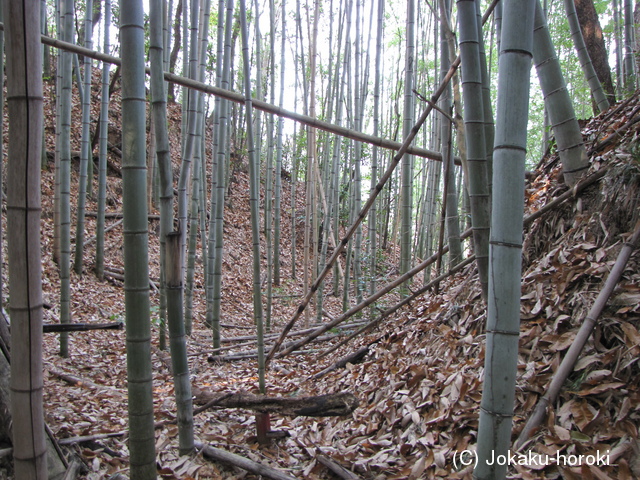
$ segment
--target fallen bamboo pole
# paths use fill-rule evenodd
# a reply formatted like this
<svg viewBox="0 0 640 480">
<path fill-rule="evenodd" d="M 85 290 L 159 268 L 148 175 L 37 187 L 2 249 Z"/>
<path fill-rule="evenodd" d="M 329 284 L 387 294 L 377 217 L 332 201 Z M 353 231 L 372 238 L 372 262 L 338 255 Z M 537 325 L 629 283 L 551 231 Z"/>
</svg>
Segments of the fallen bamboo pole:
<svg viewBox="0 0 640 480">
<path fill-rule="evenodd" d="M 524 444 L 534 429 L 538 427 L 546 417 L 548 408 L 555 402 L 566 379 L 573 370 L 581 352 L 595 327 L 598 318 L 605 307 L 615 287 L 620 280 L 630 256 L 637 247 L 640 239 L 640 221 L 639 221 L 631 238 L 623 247 L 602 289 L 598 295 L 580 328 L 575 339 L 566 354 L 556 372 L 545 394 L 541 397 L 514 446 L 516 450 Z"/>
<path fill-rule="evenodd" d="M 327 456 L 320 453 L 316 455 L 316 459 L 323 465 L 333 473 L 340 478 L 344 480 L 360 480 L 361 477 L 348 470 Z"/>
<path fill-rule="evenodd" d="M 353 130 L 305 115 L 286 110 L 278 106 L 253 98 L 251 100 L 253 108 L 285 118 L 347 138 L 365 143 L 392 150 L 398 150 L 402 147 L 401 143 L 367 134 Z M 164 80 L 208 94 L 216 96 L 240 104 L 244 104 L 245 96 L 239 93 L 213 86 L 164 71 Z M 47 36 L 42 35 L 41 42 L 58 49 L 76 53 L 103 62 L 121 66 L 121 58 L 92 50 Z M 421 157 L 438 161 L 442 161 L 442 155 L 438 152 L 418 147 L 409 147 L 408 153 Z M 0 23 L 0 29 L 5 28 Z M 149 74 L 149 67 L 145 70 Z"/>
<path fill-rule="evenodd" d="M 276 357 L 279 358 L 283 357 L 311 341 L 323 333 L 335 327 L 371 304 L 427 267 L 435 262 L 440 254 L 434 254 L 428 259 L 376 292 L 376 293 L 368 297 L 359 304 L 353 307 L 343 314 L 332 321 L 319 327 L 306 337 L 293 343 L 282 351 L 277 353 Z M 446 274 L 437 278 L 438 281 L 455 272 L 475 259 L 475 255 L 457 265 Z M 427 287 L 423 287 L 418 291 L 423 293 L 434 284 L 435 280 L 429 283 Z M 406 299 L 412 299 L 419 294 L 414 294 Z M 409 302 L 406 303 L 400 302 L 401 306 Z"/>
<path fill-rule="evenodd" d="M 352 393 L 346 392 L 333 393 L 315 396 L 297 397 L 271 397 L 264 395 L 259 395 L 243 392 L 218 394 L 204 390 L 197 391 L 194 387 L 195 401 L 204 404 L 204 408 L 210 408 L 214 406 L 224 408 L 237 408 L 250 410 L 263 413 L 270 413 L 294 417 L 301 416 L 319 417 L 332 416 L 344 416 L 349 415 L 359 406 L 359 400 Z"/>
<path fill-rule="evenodd" d="M 418 296 L 424 293 L 441 279 L 443 279 L 463 266 L 459 263 L 455 268 L 433 280 L 413 294 L 392 307 L 386 310 L 376 319 L 370 322 L 359 330 L 322 353 L 319 358 L 323 357 L 334 351 L 341 346 L 347 343 L 357 336 L 369 330 L 378 324 L 383 319 L 396 311 L 403 306 L 412 301 Z M 527 216 L 523 221 L 523 225 L 527 226 L 537 219 L 568 199 L 576 196 L 586 188 L 596 182 L 604 176 L 609 167 L 605 166 L 582 181 L 566 192 L 548 203 L 532 214 Z M 473 230 L 468 229 L 461 234 L 461 239 L 468 237 Z M 441 254 L 448 253 L 448 245 L 443 247 Z M 471 257 L 461 263 L 469 262 Z M 425 261 L 426 262 L 432 260 L 433 256 Z"/>
<path fill-rule="evenodd" d="M 475 260 L 475 256 L 472 256 L 459 263 L 447 272 L 437 277 L 430 282 L 419 289 L 411 295 L 405 298 L 391 307 L 382 312 L 379 317 L 365 325 L 345 339 L 323 352 L 318 358 L 321 358 L 334 351 L 341 346 L 347 343 L 357 336 L 371 329 L 387 317 L 394 313 L 402 307 L 408 304 L 437 284 L 449 276 L 456 273 L 471 263 Z"/>
<path fill-rule="evenodd" d="M 296 480 L 295 478 L 288 475 L 279 470 L 260 464 L 249 459 L 205 444 L 201 442 L 195 442 L 196 449 L 202 451 L 205 457 L 218 461 L 236 466 L 254 474 L 275 480 Z"/>
</svg>

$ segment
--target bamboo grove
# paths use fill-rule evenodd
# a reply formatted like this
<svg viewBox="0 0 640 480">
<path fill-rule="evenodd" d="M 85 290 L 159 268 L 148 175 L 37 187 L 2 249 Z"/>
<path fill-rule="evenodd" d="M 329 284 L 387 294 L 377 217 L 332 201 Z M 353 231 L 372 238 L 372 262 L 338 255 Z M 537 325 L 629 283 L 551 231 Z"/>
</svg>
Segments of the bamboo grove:
<svg viewBox="0 0 640 480">
<path fill-rule="evenodd" d="M 41 119 L 25 119 L 24 103 L 35 102 L 41 69 L 55 52 L 56 114 L 56 182 L 53 253 L 60 271 L 60 323 L 71 323 L 71 267 L 79 275 L 103 275 L 109 104 L 113 81 L 122 78 L 122 178 L 131 468 L 133 479 L 155 478 L 150 346 L 152 339 L 148 248 L 149 208 L 160 210 L 159 346 L 165 350 L 168 331 L 174 376 L 181 454 L 194 450 L 190 378 L 185 339 L 196 322 L 205 321 L 217 349 L 224 335 L 222 296 L 234 294 L 225 290 L 225 212 L 232 169 L 246 162 L 250 183 L 253 304 L 261 392 L 266 394 L 265 371 L 271 361 L 302 346 L 302 341 L 281 349 L 287 334 L 297 323 L 316 327 L 315 337 L 366 308 L 377 317 L 376 301 L 397 287 L 404 303 L 463 262 L 475 261 L 487 308 L 486 393 L 483 397 L 479 437 L 484 455 L 509 449 L 517 341 L 524 173 L 554 137 L 568 185 L 576 185 L 588 163 L 577 120 L 585 103 L 597 113 L 636 88 L 636 63 L 631 1 L 590 2 L 609 23 L 604 27 L 617 63 L 605 73 L 586 44 L 573 0 L 547 5 L 535 0 L 494 1 L 338 0 L 149 0 L 146 12 L 141 0 L 116 3 L 85 0 L 43 1 L 24 25 L 12 20 L 21 2 L 5 2 L 10 120 L 37 126 Z M 9 163 L 8 174 L 28 177 L 24 190 L 8 189 L 9 228 L 11 303 L 14 324 L 32 328 L 42 321 L 37 294 L 20 288 L 33 286 L 20 270 L 38 276 L 39 265 L 11 266 L 16 259 L 36 259 L 37 243 L 18 232 L 31 230 L 37 205 L 21 205 L 25 198 L 38 203 L 36 175 L 40 169 L 42 133 L 35 127 L 18 140 L 30 144 L 27 162 Z M 287 319 L 272 317 L 273 294 L 283 281 L 293 281 L 303 289 L 302 300 Z M 84 250 L 85 199 L 90 195 L 98 198 L 96 256 L 90 260 Z M 41 386 L 39 339 L 17 328 L 13 339 L 32 338 L 33 377 L 14 388 L 35 398 Z M 284 188 L 305 199 L 304 212 L 292 205 L 291 250 L 282 249 L 282 201 Z M 182 115 L 180 158 L 171 158 L 166 118 L 168 102 L 180 102 Z M 71 213 L 71 135 L 81 135 L 77 213 Z M 42 478 L 42 440 L 36 436 L 20 458 L 36 468 L 20 478 Z M 92 72 L 102 61 L 100 117 L 90 118 Z M 78 132 L 71 121 L 72 84 L 75 78 L 81 95 L 82 121 Z M 341 299 L 342 312 L 323 325 L 323 300 L 330 294 Z M 207 312 L 193 312 L 196 279 L 203 279 Z M 42 423 L 41 412 L 33 407 L 34 420 L 15 422 L 16 435 Z M 70 356 L 67 334 L 60 334 L 60 356 Z M 504 472 L 479 470 L 476 478 L 503 478 Z M 395 273 L 383 272 L 379 259 L 396 263 Z M 529 94 L 529 76 L 534 65 L 539 82 Z M 283 278 L 282 258 L 290 263 L 292 280 Z M 33 59 L 34 45 L 16 42 L 23 37 L 38 45 L 39 58 Z M 26 54 L 30 65 L 25 72 L 16 66 Z M 267 331 L 279 336 L 273 344 L 264 344 Z M 507 367 L 510 373 L 505 379 L 491 372 Z M 94 149 L 98 157 L 98 170 L 93 172 Z M 110 43 L 119 26 L 119 43 Z M 575 76 L 576 55 L 581 75 Z"/>
</svg>

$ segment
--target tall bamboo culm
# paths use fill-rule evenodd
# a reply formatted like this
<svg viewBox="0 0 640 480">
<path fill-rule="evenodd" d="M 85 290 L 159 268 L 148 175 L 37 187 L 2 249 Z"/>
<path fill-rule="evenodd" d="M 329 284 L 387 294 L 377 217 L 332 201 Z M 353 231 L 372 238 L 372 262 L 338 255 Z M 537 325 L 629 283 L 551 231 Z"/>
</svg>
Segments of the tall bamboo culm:
<svg viewBox="0 0 640 480">
<path fill-rule="evenodd" d="M 487 299 L 488 281 L 488 245 L 490 224 L 489 183 L 487 172 L 486 149 L 486 140 L 485 136 L 482 75 L 480 63 L 478 21 L 477 23 L 475 0 L 457 0 L 459 27 L 460 53 L 462 68 L 462 81 L 464 104 L 464 121 L 465 125 L 468 173 L 468 186 L 470 201 L 474 243 L 474 247 L 483 297 Z"/>
<path fill-rule="evenodd" d="M 9 115 L 8 183 L 11 187 L 7 193 L 8 254 L 11 304 L 11 353 L 13 358 L 10 381 L 14 468 L 16 480 L 44 480 L 48 479 L 47 464 L 47 451 L 45 441 L 43 400 L 42 325 L 43 309 L 41 277 L 40 224 L 41 199 L 40 180 L 43 117 L 42 54 L 40 42 L 40 10 L 27 1 L 4 1 L 4 8 L 7 37 L 7 92 Z"/>
<path fill-rule="evenodd" d="M 84 236 L 85 220 L 84 222 L 87 191 L 87 185 L 91 180 L 88 176 L 89 162 L 93 162 L 93 158 L 91 146 L 90 129 L 91 86 L 92 68 L 92 59 L 85 55 L 84 62 L 84 74 L 82 85 L 83 90 L 82 109 L 82 124 L 78 195 L 74 265 L 74 270 L 78 275 L 82 274 L 83 266 Z M 90 50 L 92 47 L 92 32 L 93 0 L 86 0 L 85 7 L 85 31 L 84 46 Z"/>
<path fill-rule="evenodd" d="M 64 51 L 61 54 L 62 69 L 60 103 L 60 133 L 59 137 L 60 165 L 59 169 L 60 191 L 60 210 L 59 219 L 60 225 L 59 229 L 60 233 L 60 323 L 70 323 L 71 319 L 70 306 L 70 253 L 71 249 L 70 240 L 70 193 L 71 159 L 70 136 L 71 120 L 72 74 L 72 53 Z M 73 27 L 74 11 L 73 0 L 60 0 L 62 19 L 62 39 L 70 43 L 73 41 Z M 68 358 L 68 333 L 64 332 L 60 334 L 60 356 Z"/>
<path fill-rule="evenodd" d="M 186 455 L 192 452 L 194 448 L 194 433 L 192 397 L 185 334 L 185 328 L 183 310 L 183 294 L 184 290 L 182 280 L 181 249 L 180 241 L 181 237 L 179 232 L 172 232 L 167 235 L 165 244 L 167 303 L 167 315 L 169 327 L 170 346 L 176 404 L 179 441 L 179 455 Z"/>
<path fill-rule="evenodd" d="M 412 155 L 405 155 L 402 161 L 401 172 L 401 249 L 400 273 L 404 273 L 411 269 L 412 224 L 413 196 L 412 188 L 413 184 L 413 160 Z M 407 0 L 406 37 L 404 92 L 403 133 L 403 138 L 407 138 L 413 125 L 414 113 L 414 95 L 413 91 L 415 60 L 415 0 Z"/>
<path fill-rule="evenodd" d="M 624 24 L 624 42 L 625 46 L 624 61 L 624 86 L 628 94 L 632 93 L 637 84 L 636 75 L 637 68 L 635 55 L 634 54 L 635 47 L 634 34 L 634 18 L 632 4 L 631 0 L 623 0 Z"/>
<path fill-rule="evenodd" d="M 124 278 L 126 327 L 130 466 L 131 477 L 140 480 L 156 479 L 155 439 L 152 382 L 150 312 L 148 258 L 148 219 L 146 185 L 146 120 L 145 65 L 143 11 L 141 0 L 128 0 L 126 4 L 121 4 L 120 41 L 128 47 L 122 49 L 122 109 L 123 155 L 122 169 L 123 197 L 124 258 L 125 272 Z"/>
<path fill-rule="evenodd" d="M 531 63 L 532 57 L 535 0 L 513 0 L 503 5 L 503 23 L 498 80 L 497 119 L 494 149 L 494 159 L 491 233 L 489 263 L 489 287 L 486 338 L 485 373 L 478 434 L 477 463 L 473 478 L 484 479 L 505 479 L 507 466 L 490 460 L 506 454 L 510 448 L 518 353 L 518 343 L 520 327 L 521 265 L 524 200 L 524 181 Z"/>
<path fill-rule="evenodd" d="M 95 273 L 100 280 L 104 275 L 104 242 L 106 199 L 107 159 L 108 127 L 109 117 L 108 118 L 109 96 L 109 80 L 110 64 L 104 61 L 102 66 L 101 89 L 101 105 L 99 125 L 99 152 L 98 185 L 97 223 L 96 244 Z M 109 54 L 110 44 L 110 37 L 109 33 L 111 21 L 111 0 L 105 0 L 104 6 L 105 10 L 104 24 L 105 26 L 103 50 L 105 54 Z"/>
<path fill-rule="evenodd" d="M 558 153 L 563 166 L 564 181 L 570 186 L 574 185 L 584 171 L 588 168 L 589 164 L 587 155 L 579 125 L 576 118 L 573 103 L 567 89 L 551 38 L 540 1 L 536 0 L 535 13 L 533 55 L 534 62 L 545 100 L 545 104 L 556 140 Z"/>
<path fill-rule="evenodd" d="M 223 98 L 220 103 L 219 127 L 217 136 L 218 142 L 216 155 L 215 190 L 215 218 L 212 230 L 214 247 L 213 252 L 213 268 L 212 281 L 213 279 L 211 310 L 211 324 L 214 348 L 220 348 L 220 327 L 221 305 L 222 269 L 224 212 L 226 157 L 228 143 L 229 101 Z M 234 0 L 227 0 L 226 5 L 224 27 L 224 55 L 221 73 L 221 84 L 222 88 L 228 87 L 230 79 L 231 61 L 231 37 L 233 18 Z"/>
<path fill-rule="evenodd" d="M 582 33 L 576 11 L 574 0 L 564 0 L 564 4 L 574 45 L 586 80 L 600 112 L 607 110 L 610 106 L 606 96 L 600 81 L 597 76 L 586 46 Z"/>
<path fill-rule="evenodd" d="M 263 318 L 263 310 L 261 294 L 260 263 L 260 229 L 259 206 L 259 184 L 260 180 L 259 161 L 254 147 L 252 119 L 251 90 L 251 84 L 249 62 L 248 34 L 245 0 L 239 0 L 242 41 L 244 89 L 246 97 L 245 107 L 246 111 L 246 129 L 249 163 L 250 185 L 250 197 L 253 255 L 253 311 L 257 332 L 259 387 L 261 393 L 266 393 L 265 378 L 265 368 Z"/>
</svg>

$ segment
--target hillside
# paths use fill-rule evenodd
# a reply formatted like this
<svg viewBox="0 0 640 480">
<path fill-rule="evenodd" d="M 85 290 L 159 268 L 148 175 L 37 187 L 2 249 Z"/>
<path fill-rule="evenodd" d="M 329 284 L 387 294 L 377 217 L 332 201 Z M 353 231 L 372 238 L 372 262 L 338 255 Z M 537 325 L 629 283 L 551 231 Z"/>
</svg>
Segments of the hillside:
<svg viewBox="0 0 640 480">
<path fill-rule="evenodd" d="M 353 327 L 334 330 L 334 339 L 273 362 L 266 378 L 270 395 L 316 395 L 344 391 L 357 395 L 361 406 L 348 418 L 272 417 L 271 427 L 289 435 L 261 448 L 255 441 L 255 417 L 250 411 L 208 408 L 194 417 L 198 440 L 284 470 L 296 478 L 336 479 L 317 458 L 321 453 L 365 479 L 471 478 L 470 471 L 454 464 L 454 456 L 475 443 L 483 371 L 485 313 L 473 264 L 382 323 L 374 330 L 319 359 L 319 354 Z M 637 143 L 640 102 L 637 95 L 587 123 L 583 132 L 591 153 L 590 175 L 606 168 L 603 178 L 528 225 L 525 234 L 516 417 L 516 433 L 520 430 L 549 381 L 597 295 L 622 246 L 640 218 L 640 148 Z M 628 479 L 640 477 L 638 430 L 640 415 L 639 355 L 640 347 L 640 256 L 635 252 L 597 328 L 545 426 L 538 431 L 526 449 L 551 455 L 609 452 L 610 465 L 590 466 L 520 465 L 510 470 L 511 478 L 567 478 Z M 88 468 L 82 478 L 98 480 L 120 472 L 128 476 L 125 345 L 123 331 L 97 331 L 70 334 L 70 359 L 59 358 L 57 335 L 45 334 L 45 391 L 46 421 L 58 439 L 103 435 L 83 442 L 74 441 L 68 449 L 81 457 Z M 232 338 L 217 355 L 239 354 L 256 347 L 239 338 L 253 335 L 251 304 L 251 254 L 247 175 L 239 162 L 232 177 L 229 202 L 225 214 L 224 338 Z M 189 340 L 190 368 L 197 404 L 204 392 L 256 391 L 257 369 L 254 359 L 208 360 L 212 352 L 210 332 L 204 326 L 204 283 L 197 281 L 194 297 L 194 331 Z M 111 273 L 101 282 L 91 273 L 95 244 L 88 244 L 83 276 L 72 275 L 72 321 L 101 323 L 124 317 L 124 298 L 122 286 L 122 229 L 118 226 L 108 233 L 106 261 Z M 177 456 L 177 427 L 168 423 L 155 430 L 159 469 L 162 478 L 258 478 L 240 470 L 204 459 L 201 453 L 188 458 Z M 301 279 L 290 279 L 291 201 L 303 212 L 303 196 L 292 199 L 286 187 L 283 200 L 282 281 L 274 307 L 274 334 L 290 318 L 303 287 Z M 58 323 L 58 274 L 51 256 L 54 175 L 52 160 L 43 174 L 43 265 L 47 323 Z M 557 156 L 553 153 L 542 160 L 527 187 L 527 216 L 567 191 L 561 182 Z M 153 352 L 156 423 L 175 420 L 173 386 L 166 354 L 158 349 L 157 327 L 154 323 Z M 315 380 L 311 376 L 367 345 L 369 350 L 359 362 L 338 368 Z M 150 277 L 159 277 L 157 221 L 150 221 Z M 121 188 L 116 171 L 109 174 L 109 212 L 121 212 Z M 46 85 L 47 149 L 52 150 L 52 85 Z M 179 109 L 170 107 L 171 145 L 179 148 Z M 114 102 L 110 113 L 117 145 L 119 108 Z M 327 295 L 327 311 L 339 315 L 341 301 Z M 86 240 L 94 234 L 95 219 L 88 216 Z M 95 201 L 89 200 L 87 210 L 96 211 Z M 117 153 L 112 152 L 111 162 L 118 165 Z M 74 170 L 71 189 L 78 188 Z M 152 304 L 157 305 L 157 292 L 152 291 Z M 372 319 L 367 312 L 358 322 Z"/>
</svg>

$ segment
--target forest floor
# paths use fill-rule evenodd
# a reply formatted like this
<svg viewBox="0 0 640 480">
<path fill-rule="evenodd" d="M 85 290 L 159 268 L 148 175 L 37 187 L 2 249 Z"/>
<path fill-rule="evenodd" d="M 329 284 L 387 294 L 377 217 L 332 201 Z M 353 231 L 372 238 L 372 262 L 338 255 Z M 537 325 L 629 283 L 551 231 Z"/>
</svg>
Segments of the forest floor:
<svg viewBox="0 0 640 480">
<path fill-rule="evenodd" d="M 458 454 L 475 446 L 483 375 L 485 309 L 473 263 L 368 332 L 320 359 L 319 355 L 355 327 L 332 330 L 333 338 L 272 362 L 266 380 L 269 396 L 297 396 L 351 391 L 359 400 L 359 406 L 349 417 L 271 417 L 271 428 L 288 434 L 263 447 L 255 439 L 255 415 L 247 410 L 209 408 L 194 417 L 197 439 L 283 471 L 296 478 L 323 479 L 337 478 L 319 461 L 322 454 L 364 479 L 471 478 L 470 467 L 463 468 Z M 520 431 L 554 373 L 640 215 L 639 98 L 635 97 L 587 123 L 583 132 L 591 158 L 590 174 L 607 167 L 604 178 L 530 224 L 525 231 L 519 355 L 514 436 Z M 524 450 L 548 455 L 549 462 L 509 466 L 509 478 L 628 479 L 640 477 L 638 429 L 640 417 L 640 254 L 634 253 L 575 370 L 549 417 Z M 128 474 L 125 331 L 71 332 L 68 359 L 58 356 L 59 336 L 45 333 L 45 401 L 47 422 L 58 440 L 102 434 L 106 436 L 66 447 L 81 458 L 87 466 L 82 478 L 97 480 L 119 473 Z M 225 218 L 223 301 L 224 339 L 253 335 L 250 223 L 247 175 L 239 161 L 232 176 Z M 196 405 L 206 393 L 256 392 L 257 368 L 255 359 L 212 359 L 212 335 L 203 322 L 206 310 L 202 262 L 198 261 L 194 296 L 193 332 L 187 340 Z M 72 274 L 72 322 L 102 323 L 125 318 L 123 283 L 117 278 L 122 272 L 122 230 L 120 225 L 108 233 L 105 253 L 109 274 L 100 282 L 93 273 L 95 241 L 86 247 L 83 275 Z M 207 460 L 202 453 L 179 457 L 176 425 L 166 424 L 156 429 L 158 471 L 162 479 L 245 479 L 259 478 L 235 467 Z M 59 322 L 59 272 L 52 258 L 54 173 L 52 159 L 43 173 L 43 282 L 46 324 Z M 291 195 L 283 189 L 282 285 L 275 290 L 271 332 L 278 333 L 294 312 L 303 289 L 301 274 L 291 279 Z M 158 348 L 158 325 L 152 322 L 155 422 L 175 421 L 176 415 L 169 355 Z M 557 154 L 545 156 L 527 184 L 525 213 L 530 215 L 568 189 L 561 183 Z M 608 465 L 557 465 L 556 455 L 596 454 L 607 454 Z M 150 219 L 150 276 L 157 279 L 159 267 L 158 222 Z M 108 206 L 111 213 L 121 212 L 121 184 L 116 172 L 109 173 Z M 367 356 L 316 379 L 310 378 L 341 358 L 367 346 Z M 53 151 L 53 85 L 46 85 L 47 150 Z M 179 159 L 179 107 L 169 106 L 173 156 Z M 240 354 L 256 347 L 241 340 L 224 342 L 224 355 Z M 392 278 L 397 251 L 388 251 L 379 276 Z M 302 239 L 304 197 L 295 197 L 297 238 Z M 324 309 L 332 316 L 341 314 L 341 301 L 326 292 Z M 113 143 L 117 144 L 120 105 L 111 105 Z M 85 240 L 95 235 L 95 217 L 87 217 Z M 393 305 L 399 298 L 391 294 L 376 305 L 383 308 Z M 372 310 L 367 310 L 350 324 L 371 320 Z M 77 160 L 74 165 L 72 189 L 77 189 Z M 65 375 L 82 379 L 83 383 L 64 381 Z M 158 304 L 158 292 L 151 291 L 152 306 Z M 95 201 L 89 198 L 87 211 L 96 211 Z M 72 125 L 80 125 L 77 104 Z M 72 205 L 72 232 L 76 221 Z"/>
</svg>

